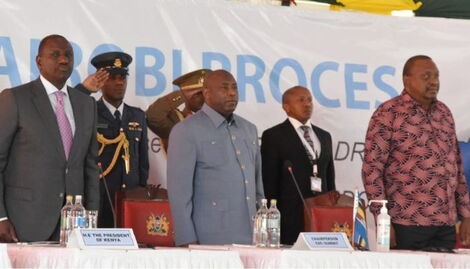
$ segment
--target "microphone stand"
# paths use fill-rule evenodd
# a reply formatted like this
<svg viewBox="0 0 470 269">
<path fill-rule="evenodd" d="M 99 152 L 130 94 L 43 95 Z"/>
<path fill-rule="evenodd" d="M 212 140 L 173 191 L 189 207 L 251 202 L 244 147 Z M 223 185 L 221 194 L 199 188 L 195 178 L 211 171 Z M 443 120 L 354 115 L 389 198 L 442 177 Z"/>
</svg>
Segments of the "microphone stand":
<svg viewBox="0 0 470 269">
<path fill-rule="evenodd" d="M 113 217 L 113 227 L 116 228 L 116 216 L 112 200 L 107 183 L 107 182 L 102 169 L 101 162 L 98 163 L 98 164 L 100 175 L 102 175 L 102 178 L 105 189 L 106 195 L 107 198 L 110 206 Z"/>
<path fill-rule="evenodd" d="M 284 164 L 285 164 L 285 166 L 289 172 L 293 181 L 295 185 L 299 195 L 302 201 L 304 206 L 304 210 L 306 211 L 309 218 L 311 220 L 312 218 L 310 210 L 308 210 L 308 207 L 306 202 L 303 196 L 296 179 L 295 175 L 293 174 L 292 163 L 288 160 L 286 160 Z"/>
</svg>

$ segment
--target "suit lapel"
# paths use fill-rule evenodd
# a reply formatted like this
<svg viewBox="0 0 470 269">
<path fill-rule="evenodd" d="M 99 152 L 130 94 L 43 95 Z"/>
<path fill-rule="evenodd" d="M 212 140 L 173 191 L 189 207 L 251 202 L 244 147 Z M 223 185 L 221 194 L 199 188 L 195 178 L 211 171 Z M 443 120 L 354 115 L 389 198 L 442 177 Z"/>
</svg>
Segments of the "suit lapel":
<svg viewBox="0 0 470 269">
<path fill-rule="evenodd" d="M 45 129 L 49 132 L 51 139 L 50 140 L 54 145 L 61 157 L 65 159 L 65 154 L 60 133 L 59 128 L 57 123 L 57 119 L 48 96 L 46 91 L 39 78 L 34 81 L 32 92 L 33 94 L 32 101 L 36 108 L 44 124 Z"/>
<path fill-rule="evenodd" d="M 285 135 L 287 139 L 286 140 L 286 145 L 287 143 L 289 149 L 293 152 L 300 152 L 305 153 L 298 157 L 303 158 L 307 163 L 311 163 L 306 152 L 306 150 L 300 138 L 299 137 L 297 132 L 288 119 L 282 123 L 282 128 Z"/>
<path fill-rule="evenodd" d="M 99 116 L 104 118 L 110 122 L 114 122 L 116 120 L 104 103 L 102 99 L 99 99 L 97 102 L 97 106 L 98 114 Z M 124 115 L 124 112 L 123 113 Z"/>
<path fill-rule="evenodd" d="M 79 135 L 82 130 L 84 130 L 85 123 L 84 120 L 85 120 L 83 114 L 85 114 L 79 110 L 83 109 L 84 105 L 81 101 L 79 94 L 76 89 L 71 88 L 67 86 L 70 102 L 72 107 L 73 115 L 75 123 L 75 131 L 71 150 L 70 152 L 69 161 L 77 154 L 73 154 L 81 144 L 80 138 L 83 137 Z"/>
<path fill-rule="evenodd" d="M 312 124 L 312 129 L 318 139 L 320 143 L 320 145 L 325 146 L 326 144 L 325 137 L 322 136 L 317 127 Z M 321 149 L 320 154 L 318 157 L 318 161 L 320 161 L 325 154 L 323 149 Z"/>
</svg>

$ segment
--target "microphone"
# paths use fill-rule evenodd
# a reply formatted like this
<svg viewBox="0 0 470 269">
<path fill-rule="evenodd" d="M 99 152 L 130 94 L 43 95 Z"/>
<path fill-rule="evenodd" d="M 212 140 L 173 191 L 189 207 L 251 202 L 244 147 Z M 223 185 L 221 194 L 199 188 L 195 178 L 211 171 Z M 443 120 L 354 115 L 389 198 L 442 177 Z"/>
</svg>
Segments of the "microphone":
<svg viewBox="0 0 470 269">
<path fill-rule="evenodd" d="M 116 228 L 116 216 L 113 205 L 112 200 L 107 183 L 104 173 L 102 169 L 102 165 L 101 162 L 98 162 L 99 171 L 102 178 L 106 193 L 107 198 L 110 206 L 113 217 L 113 227 Z"/>
<path fill-rule="evenodd" d="M 310 210 L 308 210 L 308 207 L 306 202 L 303 196 L 296 179 L 295 175 L 293 174 L 293 170 L 292 166 L 293 166 L 292 162 L 289 160 L 285 160 L 284 165 L 289 172 L 290 175 L 295 185 L 299 195 L 302 201 L 304 206 L 304 210 L 306 211 L 309 218 L 311 220 L 312 218 Z"/>
</svg>

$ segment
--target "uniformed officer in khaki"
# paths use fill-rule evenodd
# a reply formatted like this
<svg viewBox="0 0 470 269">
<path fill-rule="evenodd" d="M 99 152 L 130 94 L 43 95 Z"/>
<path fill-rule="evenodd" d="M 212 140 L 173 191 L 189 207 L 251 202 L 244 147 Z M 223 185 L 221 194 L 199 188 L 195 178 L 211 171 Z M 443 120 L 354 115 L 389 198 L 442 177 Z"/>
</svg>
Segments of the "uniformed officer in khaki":
<svg viewBox="0 0 470 269">
<path fill-rule="evenodd" d="M 179 87 L 180 91 L 174 91 L 158 99 L 150 105 L 146 113 L 147 117 L 147 122 L 150 129 L 161 138 L 165 151 L 167 150 L 169 134 L 174 125 L 191 115 L 200 110 L 204 102 L 204 98 L 202 94 L 202 87 L 205 74 L 212 70 L 207 69 L 200 69 L 184 74 L 173 81 L 173 84 Z"/>
</svg>

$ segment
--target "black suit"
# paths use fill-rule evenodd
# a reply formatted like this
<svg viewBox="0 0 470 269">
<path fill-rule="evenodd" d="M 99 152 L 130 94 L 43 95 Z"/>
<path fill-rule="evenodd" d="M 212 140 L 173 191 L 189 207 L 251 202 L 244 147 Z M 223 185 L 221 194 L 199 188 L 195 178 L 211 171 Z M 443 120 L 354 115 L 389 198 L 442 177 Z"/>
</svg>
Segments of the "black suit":
<svg viewBox="0 0 470 269">
<path fill-rule="evenodd" d="M 98 132 L 102 134 L 107 139 L 115 139 L 120 133 L 120 129 L 122 128 L 129 143 L 130 165 L 130 172 L 126 175 L 124 162 L 121 156 L 125 152 L 122 148 L 115 166 L 106 177 L 110 194 L 114 203 L 114 196 L 117 191 L 129 190 L 141 186 L 145 186 L 148 178 L 149 161 L 148 156 L 147 129 L 145 114 L 141 109 L 124 104 L 123 114 L 120 124 L 111 113 L 102 100 L 97 101 L 98 115 Z M 100 185 L 101 197 L 101 203 L 99 217 L 99 227 L 104 228 L 113 227 L 113 220 L 111 211 L 102 180 Z M 113 158 L 117 145 L 116 143 L 105 147 L 101 155 L 99 156 L 99 160 L 102 164 L 103 170 L 108 168 Z"/>
<path fill-rule="evenodd" d="M 303 205 L 293 181 L 284 164 L 287 159 L 293 163 L 293 171 L 304 198 L 312 197 L 319 193 L 313 193 L 310 188 L 310 178 L 312 175 L 312 167 L 305 148 L 295 129 L 288 119 L 282 123 L 264 131 L 262 135 L 261 153 L 262 157 L 263 182 L 266 199 L 278 199 L 278 207 L 281 213 L 281 243 L 292 245 L 296 240 L 299 233 L 303 231 L 304 222 L 303 219 Z M 312 125 L 313 130 L 321 144 L 321 153 L 317 160 L 318 168 L 318 175 L 322 180 L 322 192 L 326 192 L 335 189 L 335 179 L 331 136 L 327 131 Z"/>
</svg>

